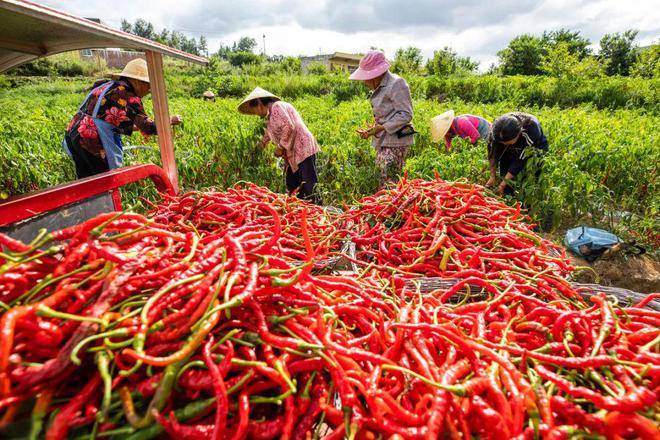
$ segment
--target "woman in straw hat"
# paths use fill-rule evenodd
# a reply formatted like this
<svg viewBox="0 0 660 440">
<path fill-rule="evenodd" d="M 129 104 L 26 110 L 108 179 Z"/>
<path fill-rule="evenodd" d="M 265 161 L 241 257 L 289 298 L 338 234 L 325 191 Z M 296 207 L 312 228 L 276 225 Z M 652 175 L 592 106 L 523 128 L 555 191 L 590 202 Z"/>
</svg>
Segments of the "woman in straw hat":
<svg viewBox="0 0 660 440">
<path fill-rule="evenodd" d="M 121 73 L 112 75 L 112 80 L 103 80 L 96 82 L 68 125 L 63 143 L 64 148 L 74 161 L 78 178 L 90 176 L 123 166 L 123 147 L 120 135 L 131 135 L 136 127 L 145 136 L 157 134 L 155 123 L 146 115 L 141 99 L 151 91 L 146 61 L 142 59 L 135 59 L 126 64 Z M 182 119 L 178 116 L 173 116 L 170 121 L 174 125 L 179 124 Z"/>
<path fill-rule="evenodd" d="M 360 61 L 359 68 L 350 75 L 350 79 L 363 81 L 371 91 L 370 100 L 374 116 L 374 123 L 367 127 L 357 130 L 358 134 L 364 139 L 372 138 L 372 145 L 376 150 L 376 161 L 380 171 L 380 184 L 381 188 L 386 182 L 397 179 L 403 168 L 409 147 L 413 144 L 415 132 L 411 123 L 413 116 L 413 109 L 409 86 L 403 78 L 389 72 L 389 64 L 382 51 L 369 51 Z"/>
<path fill-rule="evenodd" d="M 316 154 L 320 151 L 317 141 L 305 124 L 297 110 L 289 103 L 282 101 L 275 95 L 257 86 L 241 103 L 237 109 L 244 114 L 260 116 L 266 120 L 266 129 L 260 145 L 265 146 L 270 142 L 276 145 L 275 155 L 285 160 L 286 180 L 287 190 L 301 198 L 320 205 L 320 200 L 315 191 L 315 186 L 318 181 L 316 166 Z"/>
<path fill-rule="evenodd" d="M 491 123 L 487 120 L 481 117 L 467 114 L 463 115 L 455 116 L 453 110 L 448 111 L 431 119 L 431 135 L 433 143 L 438 143 L 444 138 L 446 150 L 450 151 L 452 147 L 452 141 L 456 136 L 469 140 L 474 146 L 480 139 L 487 143 L 491 130 Z"/>
</svg>

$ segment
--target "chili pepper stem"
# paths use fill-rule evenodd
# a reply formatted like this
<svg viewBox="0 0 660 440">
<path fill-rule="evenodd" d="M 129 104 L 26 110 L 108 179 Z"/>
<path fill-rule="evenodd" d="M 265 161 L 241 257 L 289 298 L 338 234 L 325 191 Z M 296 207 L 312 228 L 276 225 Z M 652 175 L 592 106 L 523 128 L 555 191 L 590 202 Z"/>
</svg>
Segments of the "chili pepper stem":
<svg viewBox="0 0 660 440">
<path fill-rule="evenodd" d="M 99 324 L 103 328 L 107 327 L 108 323 L 106 320 L 98 318 L 82 316 L 57 311 L 52 309 L 47 306 L 40 304 L 37 308 L 37 315 L 50 318 L 56 318 L 66 320 L 78 321 L 83 322 L 89 322 Z"/>
<path fill-rule="evenodd" d="M 428 385 L 450 392 L 460 397 L 466 396 L 466 390 L 464 386 L 458 385 L 449 385 L 443 384 L 436 382 L 417 373 L 407 368 L 402 367 L 397 365 L 388 364 L 384 364 L 380 366 L 384 370 L 393 370 L 402 372 L 410 375 L 420 380 Z"/>
</svg>

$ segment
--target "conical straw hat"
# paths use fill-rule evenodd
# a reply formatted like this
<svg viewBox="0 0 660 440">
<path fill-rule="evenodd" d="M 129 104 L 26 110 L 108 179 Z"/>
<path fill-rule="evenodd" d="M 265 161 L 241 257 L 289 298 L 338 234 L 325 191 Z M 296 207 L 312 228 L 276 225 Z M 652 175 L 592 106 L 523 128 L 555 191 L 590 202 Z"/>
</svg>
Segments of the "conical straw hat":
<svg viewBox="0 0 660 440">
<path fill-rule="evenodd" d="M 126 64 L 122 72 L 113 74 L 111 76 L 116 79 L 120 77 L 124 77 L 136 79 L 147 83 L 151 83 L 150 82 L 146 60 L 139 58 L 130 61 Z"/>
<path fill-rule="evenodd" d="M 448 131 L 454 119 L 454 110 L 450 110 L 431 119 L 430 123 L 431 137 L 433 142 L 437 143 L 441 141 Z"/>
<path fill-rule="evenodd" d="M 249 102 L 256 99 L 261 98 L 273 98 L 278 101 L 281 99 L 277 96 L 260 87 L 256 87 L 240 104 L 238 107 L 238 111 L 244 114 L 251 114 L 251 111 L 249 109 Z"/>
</svg>

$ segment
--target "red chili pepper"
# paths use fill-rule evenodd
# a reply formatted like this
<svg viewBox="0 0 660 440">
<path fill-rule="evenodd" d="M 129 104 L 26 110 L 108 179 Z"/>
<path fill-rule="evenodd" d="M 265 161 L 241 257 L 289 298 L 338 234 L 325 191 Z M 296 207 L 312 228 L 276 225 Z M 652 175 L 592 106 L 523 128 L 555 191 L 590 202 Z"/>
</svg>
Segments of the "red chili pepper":
<svg viewBox="0 0 660 440">
<path fill-rule="evenodd" d="M 46 433 L 46 440 L 63 440 L 67 438 L 71 419 L 77 416 L 80 412 L 83 406 L 98 392 L 101 382 L 101 378 L 99 374 L 95 374 L 77 394 L 61 409 L 53 420 Z"/>
<path fill-rule="evenodd" d="M 550 402 L 552 410 L 565 423 L 571 425 L 583 426 L 593 432 L 605 435 L 606 428 L 603 419 L 596 416 L 585 411 L 577 405 L 560 396 L 556 395 L 551 397 Z"/>
<path fill-rule="evenodd" d="M 249 421 L 248 428 L 248 437 L 255 440 L 269 440 L 279 438 L 282 432 L 284 423 L 284 416 L 279 416 L 273 420 L 268 420 L 261 422 Z"/>
<path fill-rule="evenodd" d="M 174 439 L 189 440 L 196 440 L 210 438 L 214 430 L 214 425 L 183 425 L 178 422 L 173 412 L 170 411 L 169 418 L 166 418 L 156 410 L 154 410 L 154 416 L 159 424 L 163 427 L 169 436 Z"/>
<path fill-rule="evenodd" d="M 608 439 L 617 440 L 627 438 L 634 438 L 642 440 L 656 440 L 660 439 L 660 431 L 656 423 L 638 414 L 614 411 L 605 415 L 605 420 L 606 434 Z"/>
<path fill-rule="evenodd" d="M 250 408 L 249 403 L 249 395 L 245 392 L 241 392 L 238 399 L 238 409 L 239 407 L 238 423 L 235 430 L 233 436 L 232 434 L 231 440 L 240 440 L 246 438 L 248 431 L 248 421 Z"/>
<path fill-rule="evenodd" d="M 575 398 L 587 399 L 599 408 L 605 409 L 609 411 L 620 411 L 626 413 L 631 413 L 642 409 L 647 406 L 653 405 L 657 398 L 656 393 L 653 391 L 643 387 L 639 387 L 636 391 L 627 394 L 619 398 L 604 396 L 588 388 L 573 385 L 572 383 L 547 369 L 543 365 L 536 366 L 536 372 L 544 379 L 553 382 L 559 389 Z"/>
<path fill-rule="evenodd" d="M 220 438 L 220 434 L 226 430 L 226 422 L 228 410 L 228 404 L 227 393 L 223 377 L 229 370 L 231 360 L 233 357 L 233 346 L 228 342 L 228 351 L 220 366 L 216 365 L 212 355 L 212 348 L 214 340 L 211 335 L 204 346 L 203 353 L 205 363 L 211 374 L 213 380 L 216 399 L 216 414 L 214 422 L 213 439 Z"/>
</svg>

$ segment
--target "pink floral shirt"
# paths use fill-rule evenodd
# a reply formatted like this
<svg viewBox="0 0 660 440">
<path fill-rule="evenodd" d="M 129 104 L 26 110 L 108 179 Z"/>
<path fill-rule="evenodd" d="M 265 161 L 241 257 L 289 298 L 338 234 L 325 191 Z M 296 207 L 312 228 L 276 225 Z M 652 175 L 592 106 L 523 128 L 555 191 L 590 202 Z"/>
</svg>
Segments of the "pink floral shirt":
<svg viewBox="0 0 660 440">
<path fill-rule="evenodd" d="M 293 172 L 296 172 L 299 164 L 307 158 L 321 151 L 316 140 L 305 124 L 300 115 L 292 105 L 286 102 L 278 101 L 272 104 L 266 117 L 267 124 L 264 139 L 264 143 L 270 141 L 284 150 L 284 157 Z"/>
</svg>

